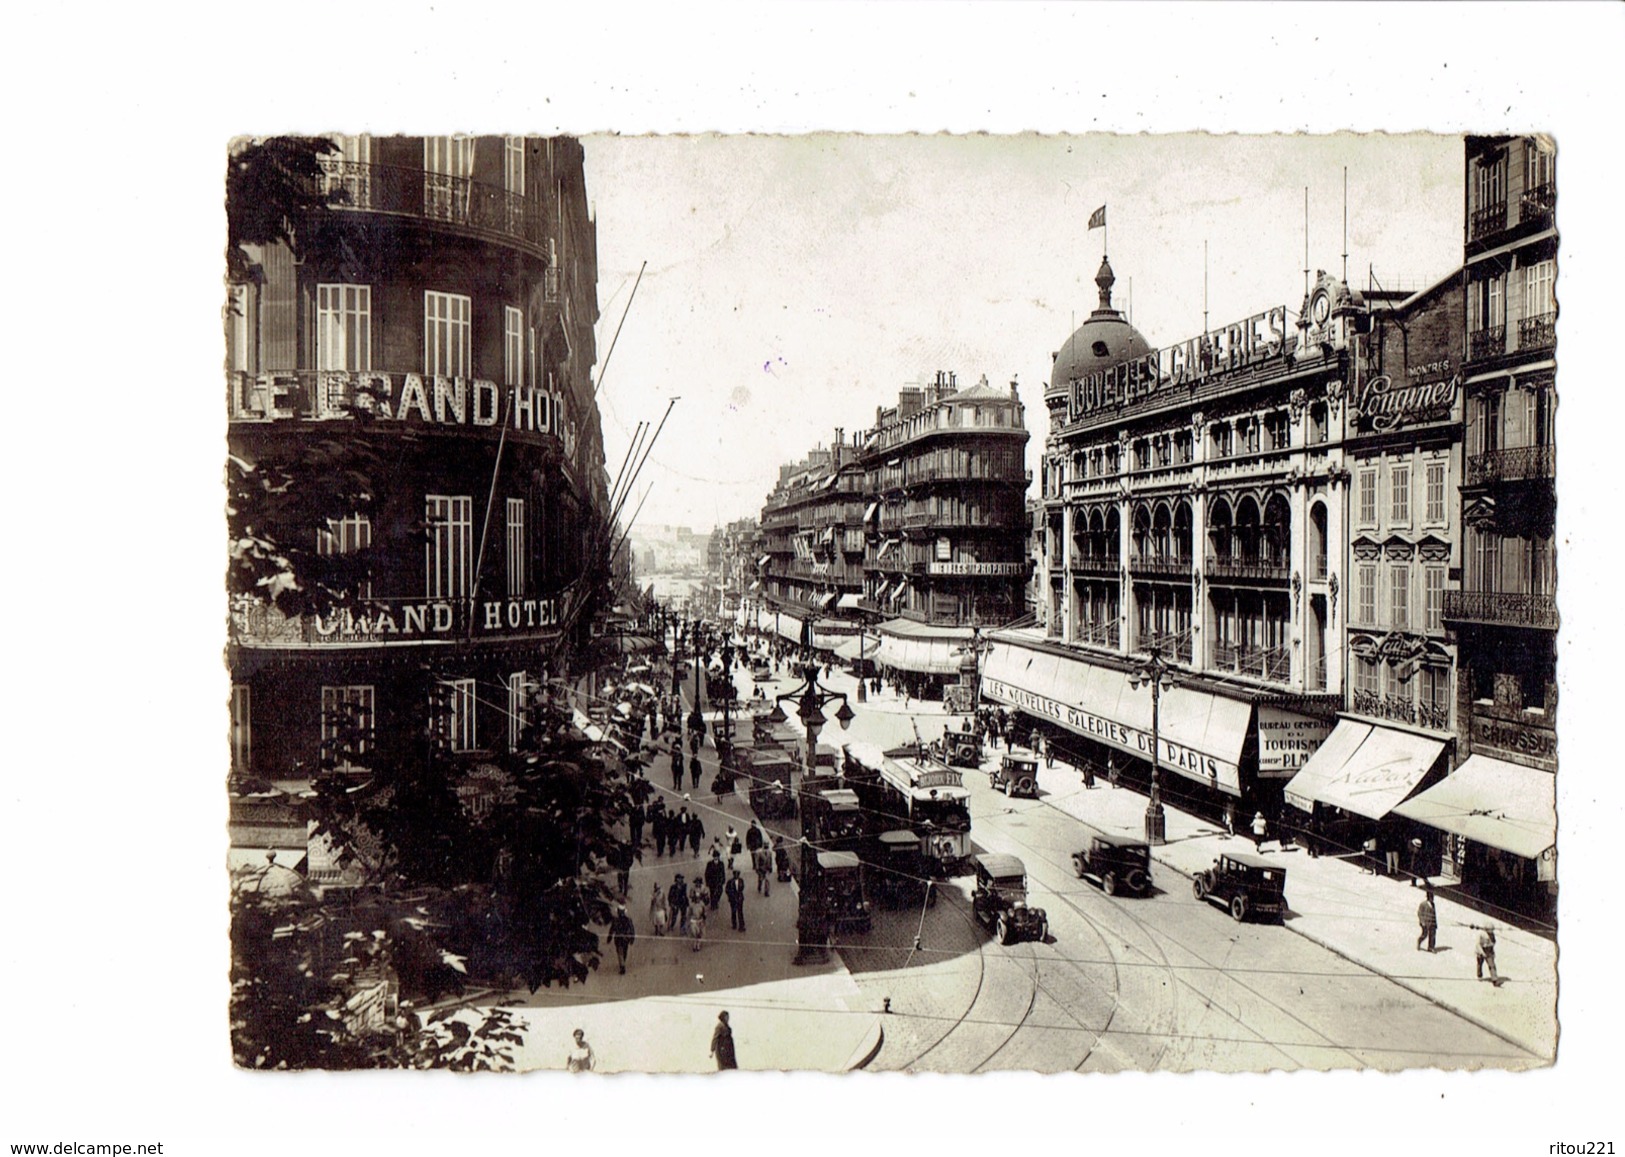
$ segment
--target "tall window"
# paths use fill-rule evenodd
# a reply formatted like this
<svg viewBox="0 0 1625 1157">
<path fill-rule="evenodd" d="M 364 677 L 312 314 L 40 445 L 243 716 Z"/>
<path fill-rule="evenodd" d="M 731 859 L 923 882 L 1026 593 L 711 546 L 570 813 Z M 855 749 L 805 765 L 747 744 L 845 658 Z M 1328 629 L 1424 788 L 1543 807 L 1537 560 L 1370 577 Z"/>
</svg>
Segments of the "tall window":
<svg viewBox="0 0 1625 1157">
<path fill-rule="evenodd" d="M 1377 523 L 1377 472 L 1374 468 L 1359 471 L 1359 520 L 1362 525 L 1373 526 Z"/>
<path fill-rule="evenodd" d="M 1281 450 L 1289 448 L 1290 440 L 1289 413 L 1282 411 L 1270 413 L 1267 420 L 1267 430 L 1269 438 L 1269 449 L 1274 450 Z"/>
<path fill-rule="evenodd" d="M 1446 576 L 1446 568 L 1442 566 L 1426 566 L 1424 570 L 1425 594 L 1425 614 L 1424 629 L 1430 632 L 1442 631 L 1442 613 Z"/>
<path fill-rule="evenodd" d="M 323 191 L 331 203 L 366 209 L 370 204 L 371 156 L 370 135 L 354 136 L 339 136 L 331 138 L 339 147 L 338 155 L 328 154 L 320 160 L 323 171 Z"/>
<path fill-rule="evenodd" d="M 1447 727 L 1450 701 L 1450 668 L 1446 666 L 1423 666 L 1416 676 L 1419 707 L 1431 709 L 1434 716 L 1434 726 L 1441 731 Z"/>
<path fill-rule="evenodd" d="M 330 556 L 354 553 L 372 547 L 371 523 L 368 517 L 363 515 L 353 515 L 343 519 L 329 521 L 328 528 L 317 531 L 317 550 L 319 556 Z M 363 584 L 355 593 L 364 598 L 371 598 L 371 586 L 370 581 Z"/>
<path fill-rule="evenodd" d="M 250 687 L 246 684 L 233 684 L 231 690 L 231 725 L 232 769 L 240 774 L 247 774 L 252 770 L 251 755 L 251 700 Z"/>
<path fill-rule="evenodd" d="M 504 185 L 508 192 L 523 195 L 525 191 L 525 159 L 526 143 L 524 137 L 506 137 L 504 143 Z"/>
<path fill-rule="evenodd" d="M 1400 465 L 1391 466 L 1390 475 L 1391 519 L 1394 524 L 1405 525 L 1410 522 L 1410 468 L 1408 464 Z"/>
<path fill-rule="evenodd" d="M 1380 682 L 1378 665 L 1375 660 L 1358 656 L 1354 661 L 1354 669 L 1355 686 L 1357 691 L 1375 695 L 1380 694 Z"/>
<path fill-rule="evenodd" d="M 371 370 L 370 347 L 370 285 L 320 284 L 317 288 L 317 369 L 324 371 L 367 371 Z"/>
<path fill-rule="evenodd" d="M 522 598 L 525 592 L 525 503 L 523 499 L 509 498 L 506 502 L 506 526 L 508 594 L 510 598 Z"/>
<path fill-rule="evenodd" d="M 459 752 L 473 750 L 477 747 L 476 716 L 476 684 L 474 679 L 443 680 L 442 689 L 445 695 L 443 721 L 446 728 L 446 739 L 451 751 Z"/>
<path fill-rule="evenodd" d="M 508 681 L 508 703 L 507 708 L 508 730 L 508 743 L 510 751 L 517 749 L 520 741 L 526 707 L 527 675 L 523 670 L 510 674 Z"/>
<path fill-rule="evenodd" d="M 1362 565 L 1357 568 L 1356 614 L 1358 623 L 1369 625 L 1375 624 L 1377 620 L 1376 607 L 1377 568 L 1373 565 Z"/>
<path fill-rule="evenodd" d="M 1260 448 L 1260 425 L 1256 417 L 1248 417 L 1242 422 L 1245 441 L 1245 450 L 1250 453 L 1257 453 Z"/>
<path fill-rule="evenodd" d="M 257 315 L 258 297 L 257 288 L 249 284 L 235 284 L 230 287 L 230 305 L 227 317 L 230 370 L 248 373 L 257 373 L 258 331 Z"/>
<path fill-rule="evenodd" d="M 426 137 L 424 141 L 424 209 L 426 215 L 446 220 L 461 221 L 467 217 L 470 190 L 468 179 L 473 173 L 474 138 L 462 137 Z"/>
<path fill-rule="evenodd" d="M 1473 189 L 1475 209 L 1486 209 L 1504 203 L 1506 199 L 1505 178 L 1505 153 L 1498 152 L 1482 158 L 1475 165 Z"/>
<path fill-rule="evenodd" d="M 424 371 L 427 375 L 447 377 L 471 377 L 471 297 L 426 290 L 424 295 L 425 311 L 424 338 Z"/>
<path fill-rule="evenodd" d="M 1555 259 L 1546 259 L 1524 267 L 1524 300 L 1523 317 L 1528 318 L 1542 317 L 1555 312 L 1554 284 L 1555 280 Z"/>
<path fill-rule="evenodd" d="M 1526 142 L 1525 151 L 1525 196 L 1554 182 L 1555 154 L 1539 140 L 1531 139 Z"/>
<path fill-rule="evenodd" d="M 1442 525 L 1447 522 L 1446 499 L 1446 464 L 1442 462 L 1429 462 L 1426 466 L 1426 502 L 1425 515 L 1427 523 L 1431 525 Z"/>
<path fill-rule="evenodd" d="M 428 532 L 426 574 L 426 597 L 433 599 L 451 599 L 468 597 L 472 584 L 472 499 L 468 496 L 427 495 L 425 520 Z"/>
<path fill-rule="evenodd" d="M 522 311 L 513 307 L 504 307 L 504 380 L 507 385 L 514 386 L 524 384 L 526 328 Z"/>
<path fill-rule="evenodd" d="M 1410 624 L 1410 566 L 1402 564 L 1391 567 L 1391 588 L 1389 626 L 1395 629 L 1408 629 Z"/>
<path fill-rule="evenodd" d="M 347 767 L 373 751 L 375 720 L 374 687 L 369 685 L 350 685 L 346 686 L 322 686 L 321 691 L 322 752 L 324 760 L 332 760 L 337 767 Z"/>
</svg>

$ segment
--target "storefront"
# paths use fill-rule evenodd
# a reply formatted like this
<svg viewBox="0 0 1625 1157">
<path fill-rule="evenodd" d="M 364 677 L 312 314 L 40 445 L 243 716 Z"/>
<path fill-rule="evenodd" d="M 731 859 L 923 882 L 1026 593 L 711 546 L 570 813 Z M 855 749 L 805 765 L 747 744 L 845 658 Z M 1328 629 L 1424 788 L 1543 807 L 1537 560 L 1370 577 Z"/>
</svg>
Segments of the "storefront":
<svg viewBox="0 0 1625 1157">
<path fill-rule="evenodd" d="M 957 680 L 963 651 L 972 641 L 973 633 L 970 628 L 937 627 L 907 619 L 893 619 L 876 627 L 878 647 L 869 653 L 877 666 L 899 681 L 913 694 L 933 698 L 945 683 Z"/>
<path fill-rule="evenodd" d="M 1397 872 L 1417 870 L 1410 840 L 1414 837 L 1409 822 L 1390 816 L 1401 803 L 1443 775 L 1445 739 L 1354 718 L 1342 718 L 1317 751 L 1285 787 L 1285 825 L 1304 836 L 1314 848 L 1336 854 L 1373 853 L 1372 863 Z"/>
<path fill-rule="evenodd" d="M 1018 640 L 994 635 L 982 669 L 981 692 L 986 699 L 1011 706 L 1113 752 L 1150 762 L 1153 749 L 1152 691 L 1132 684 L 1129 672 L 1023 644 Z M 1158 765 L 1207 790 L 1192 797 L 1211 806 L 1221 797 L 1255 799 L 1258 786 L 1256 736 L 1253 730 L 1253 703 L 1194 688 L 1177 686 L 1162 691 L 1156 729 Z"/>
<path fill-rule="evenodd" d="M 1555 911 L 1556 877 L 1556 829 L 1555 774 L 1477 754 L 1432 787 L 1395 807 L 1396 813 L 1443 834 L 1443 874 L 1491 901 L 1548 920 Z"/>
</svg>

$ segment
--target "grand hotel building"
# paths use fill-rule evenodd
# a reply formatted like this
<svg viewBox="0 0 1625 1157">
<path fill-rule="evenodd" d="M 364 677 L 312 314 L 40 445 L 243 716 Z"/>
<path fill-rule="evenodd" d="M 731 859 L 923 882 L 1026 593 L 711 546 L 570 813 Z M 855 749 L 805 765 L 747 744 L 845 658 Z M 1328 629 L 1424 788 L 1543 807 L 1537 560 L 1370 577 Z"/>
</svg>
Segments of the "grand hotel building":
<svg viewBox="0 0 1625 1157">
<path fill-rule="evenodd" d="M 249 279 L 235 286 L 227 316 L 229 449 L 248 466 L 329 449 L 342 469 L 345 446 L 368 445 L 380 462 L 373 510 L 304 530 L 292 545 L 320 556 L 354 554 L 365 560 L 347 609 L 290 619 L 260 599 L 240 597 L 231 608 L 228 660 L 232 682 L 232 765 L 238 780 L 302 781 L 323 763 L 362 766 L 433 731 L 470 760 L 515 741 L 519 701 L 556 659 L 595 518 L 601 519 L 607 493 L 602 443 L 591 378 L 597 313 L 595 227 L 588 210 L 581 145 L 569 137 L 344 138 L 323 166 L 325 206 L 297 222 L 298 253 L 283 244 L 251 246 Z"/>
</svg>

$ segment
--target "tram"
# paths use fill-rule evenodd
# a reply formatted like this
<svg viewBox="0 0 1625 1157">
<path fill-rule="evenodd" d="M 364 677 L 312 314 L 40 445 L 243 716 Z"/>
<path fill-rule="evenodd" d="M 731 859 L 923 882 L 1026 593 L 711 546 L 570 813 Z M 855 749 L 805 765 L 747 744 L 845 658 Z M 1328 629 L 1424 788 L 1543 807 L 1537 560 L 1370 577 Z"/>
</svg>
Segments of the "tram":
<svg viewBox="0 0 1625 1157">
<path fill-rule="evenodd" d="M 920 840 L 922 857 L 946 874 L 956 874 L 971 854 L 969 796 L 960 771 L 922 755 L 920 745 L 882 750 L 871 744 L 853 741 L 844 750 L 844 773 L 847 787 L 854 791 L 866 812 L 877 818 L 888 817 L 890 826 L 911 830 Z"/>
</svg>

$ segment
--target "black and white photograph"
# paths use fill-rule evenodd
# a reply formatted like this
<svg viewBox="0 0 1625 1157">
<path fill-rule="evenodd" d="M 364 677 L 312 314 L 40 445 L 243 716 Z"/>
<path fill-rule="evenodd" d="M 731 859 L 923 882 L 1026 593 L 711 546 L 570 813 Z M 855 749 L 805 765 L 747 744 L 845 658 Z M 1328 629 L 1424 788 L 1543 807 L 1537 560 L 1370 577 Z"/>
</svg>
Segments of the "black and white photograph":
<svg viewBox="0 0 1625 1157">
<path fill-rule="evenodd" d="M 1613 775 L 1613 320 L 1620 9 L 1602 5 L 935 3 L 316 6 L 296 1 L 269 11 L 26 13 L 11 90 L 37 179 L 14 211 L 14 340 L 25 382 L 61 382 L 69 350 L 100 353 L 43 431 L 17 406 L 7 468 L 18 531 L 7 807 L 9 1040 L 0 1140 L 12 1153 L 111 1154 L 709 1148 L 800 1153 L 1079 1147 L 1611 1154 L 1618 778 Z"/>
<path fill-rule="evenodd" d="M 891 1070 L 910 1072 L 1490 1068 L 1549 1065 L 1557 1048 L 1557 145 L 1534 131 L 1523 135 L 792 137 L 289 136 L 235 141 L 229 150 L 228 434 L 234 1061 L 248 1068 L 564 1068 L 580 1030 L 598 1071 Z M 732 1043 L 719 1053 L 711 1025 L 726 1010 Z"/>
</svg>

